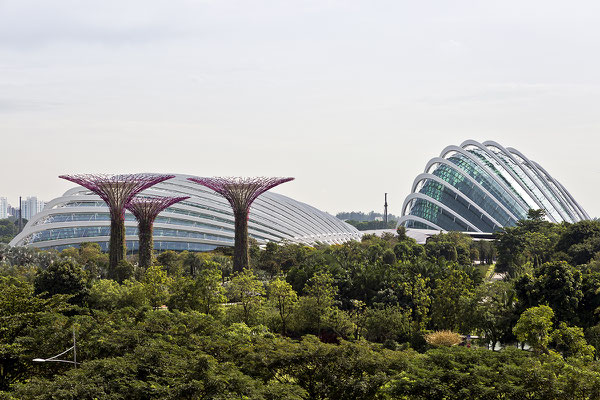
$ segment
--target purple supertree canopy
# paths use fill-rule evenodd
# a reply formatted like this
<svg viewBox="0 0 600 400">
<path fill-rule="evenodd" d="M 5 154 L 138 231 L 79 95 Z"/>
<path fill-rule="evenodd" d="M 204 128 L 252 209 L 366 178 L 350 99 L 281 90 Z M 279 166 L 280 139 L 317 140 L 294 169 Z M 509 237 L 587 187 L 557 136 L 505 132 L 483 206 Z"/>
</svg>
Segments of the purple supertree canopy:
<svg viewBox="0 0 600 400">
<path fill-rule="evenodd" d="M 125 207 L 135 216 L 138 221 L 152 222 L 159 213 L 170 206 L 176 203 L 191 198 L 188 196 L 181 197 L 133 197 Z"/>
<path fill-rule="evenodd" d="M 101 197 L 108 205 L 113 217 L 123 216 L 125 205 L 138 193 L 158 183 L 174 177 L 174 175 L 152 174 L 141 173 L 139 174 L 117 174 L 113 175 L 107 174 L 84 174 L 62 175 L 58 178 L 66 179 L 82 186 L 92 191 Z"/>
<path fill-rule="evenodd" d="M 248 211 L 254 200 L 263 193 L 280 184 L 293 180 L 294 178 L 288 177 L 203 177 L 201 178 L 187 178 L 191 181 L 200 184 L 209 188 L 220 194 L 227 199 L 235 211 Z"/>
</svg>

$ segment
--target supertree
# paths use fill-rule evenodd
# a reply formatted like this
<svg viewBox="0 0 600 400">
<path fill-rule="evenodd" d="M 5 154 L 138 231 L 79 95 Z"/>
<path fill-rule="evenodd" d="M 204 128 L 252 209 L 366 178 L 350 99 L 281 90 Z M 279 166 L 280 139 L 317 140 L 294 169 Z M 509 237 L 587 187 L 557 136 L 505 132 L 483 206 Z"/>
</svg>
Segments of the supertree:
<svg viewBox="0 0 600 400">
<path fill-rule="evenodd" d="M 136 217 L 138 224 L 139 248 L 139 266 L 146 268 L 151 266 L 153 247 L 153 224 L 158 214 L 171 205 L 189 198 L 189 196 L 183 197 L 135 197 L 128 202 L 125 207 Z"/>
<path fill-rule="evenodd" d="M 120 261 L 124 259 L 126 254 L 125 241 L 125 232 L 124 217 L 125 205 L 138 193 L 158 183 L 174 177 L 174 175 L 150 174 L 121 174 L 117 175 L 99 174 L 76 174 L 72 175 L 62 175 L 58 178 L 66 179 L 82 186 L 92 191 L 101 197 L 106 203 L 109 208 L 111 220 L 109 251 L 109 270 L 114 272 Z"/>
<path fill-rule="evenodd" d="M 235 222 L 235 234 L 233 267 L 234 271 L 240 271 L 249 266 L 248 245 L 248 222 L 249 210 L 254 200 L 263 193 L 276 186 L 294 179 L 290 177 L 284 178 L 276 177 L 272 178 L 262 177 L 251 178 L 231 177 L 215 177 L 211 178 L 203 177 L 201 178 L 187 178 L 191 181 L 207 187 L 220 194 L 227 199 L 233 210 Z"/>
</svg>

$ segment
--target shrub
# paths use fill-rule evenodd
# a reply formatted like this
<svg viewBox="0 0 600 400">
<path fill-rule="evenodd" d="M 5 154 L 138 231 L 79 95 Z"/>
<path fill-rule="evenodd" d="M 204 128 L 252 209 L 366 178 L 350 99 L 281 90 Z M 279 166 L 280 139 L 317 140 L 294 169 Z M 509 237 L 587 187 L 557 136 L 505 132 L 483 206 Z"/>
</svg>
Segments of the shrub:
<svg viewBox="0 0 600 400">
<path fill-rule="evenodd" d="M 461 336 L 457 333 L 447 330 L 443 330 L 441 331 L 436 331 L 425 335 L 425 339 L 427 343 L 433 346 L 439 347 L 440 346 L 448 346 L 448 347 L 457 345 L 462 342 Z"/>
</svg>

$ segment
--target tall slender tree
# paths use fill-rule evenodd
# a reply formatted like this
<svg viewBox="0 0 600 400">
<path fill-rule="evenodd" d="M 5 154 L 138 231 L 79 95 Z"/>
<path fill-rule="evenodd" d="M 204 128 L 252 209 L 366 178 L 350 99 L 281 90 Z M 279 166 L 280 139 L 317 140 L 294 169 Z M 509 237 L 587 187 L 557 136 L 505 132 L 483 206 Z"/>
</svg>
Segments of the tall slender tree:
<svg viewBox="0 0 600 400">
<path fill-rule="evenodd" d="M 153 247 L 153 225 L 158 214 L 170 206 L 176 203 L 189 198 L 189 196 L 183 197 L 135 197 L 126 204 L 126 209 L 130 211 L 136 218 L 138 222 L 139 252 L 139 266 L 146 268 L 151 267 Z"/>
<path fill-rule="evenodd" d="M 66 179 L 82 186 L 92 191 L 102 198 L 109 208 L 111 220 L 109 251 L 109 270 L 114 272 L 120 261 L 124 259 L 126 254 L 125 241 L 125 233 L 124 216 L 125 206 L 135 195 L 148 188 L 158 183 L 174 177 L 174 175 L 150 174 L 120 174 L 116 175 L 98 174 L 76 174 L 72 175 L 62 175 L 58 178 Z"/>
<path fill-rule="evenodd" d="M 234 271 L 241 271 L 249 266 L 248 245 L 248 221 L 250 208 L 254 200 L 263 193 L 276 186 L 294 179 L 290 177 L 285 178 L 275 177 L 271 178 L 263 177 L 248 178 L 238 177 L 219 177 L 209 178 L 203 177 L 201 178 L 187 178 L 191 181 L 207 187 L 213 190 L 226 198 L 232 207 L 235 221 L 235 236 L 233 265 Z"/>
</svg>

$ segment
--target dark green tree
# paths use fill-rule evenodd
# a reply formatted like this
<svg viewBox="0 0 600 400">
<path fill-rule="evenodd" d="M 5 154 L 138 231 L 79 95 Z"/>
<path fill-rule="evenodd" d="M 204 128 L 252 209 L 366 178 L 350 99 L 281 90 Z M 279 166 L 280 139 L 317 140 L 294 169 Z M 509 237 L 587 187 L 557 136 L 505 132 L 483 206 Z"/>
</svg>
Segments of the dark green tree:
<svg viewBox="0 0 600 400">
<path fill-rule="evenodd" d="M 35 279 L 34 287 L 35 287 L 35 295 L 44 293 L 48 296 L 60 294 L 66 294 L 72 296 L 70 300 L 71 304 L 77 304 L 81 305 L 87 298 L 89 292 L 88 285 L 88 277 L 84 270 L 74 260 L 68 259 L 51 265 L 46 269 L 39 272 Z"/>
</svg>

